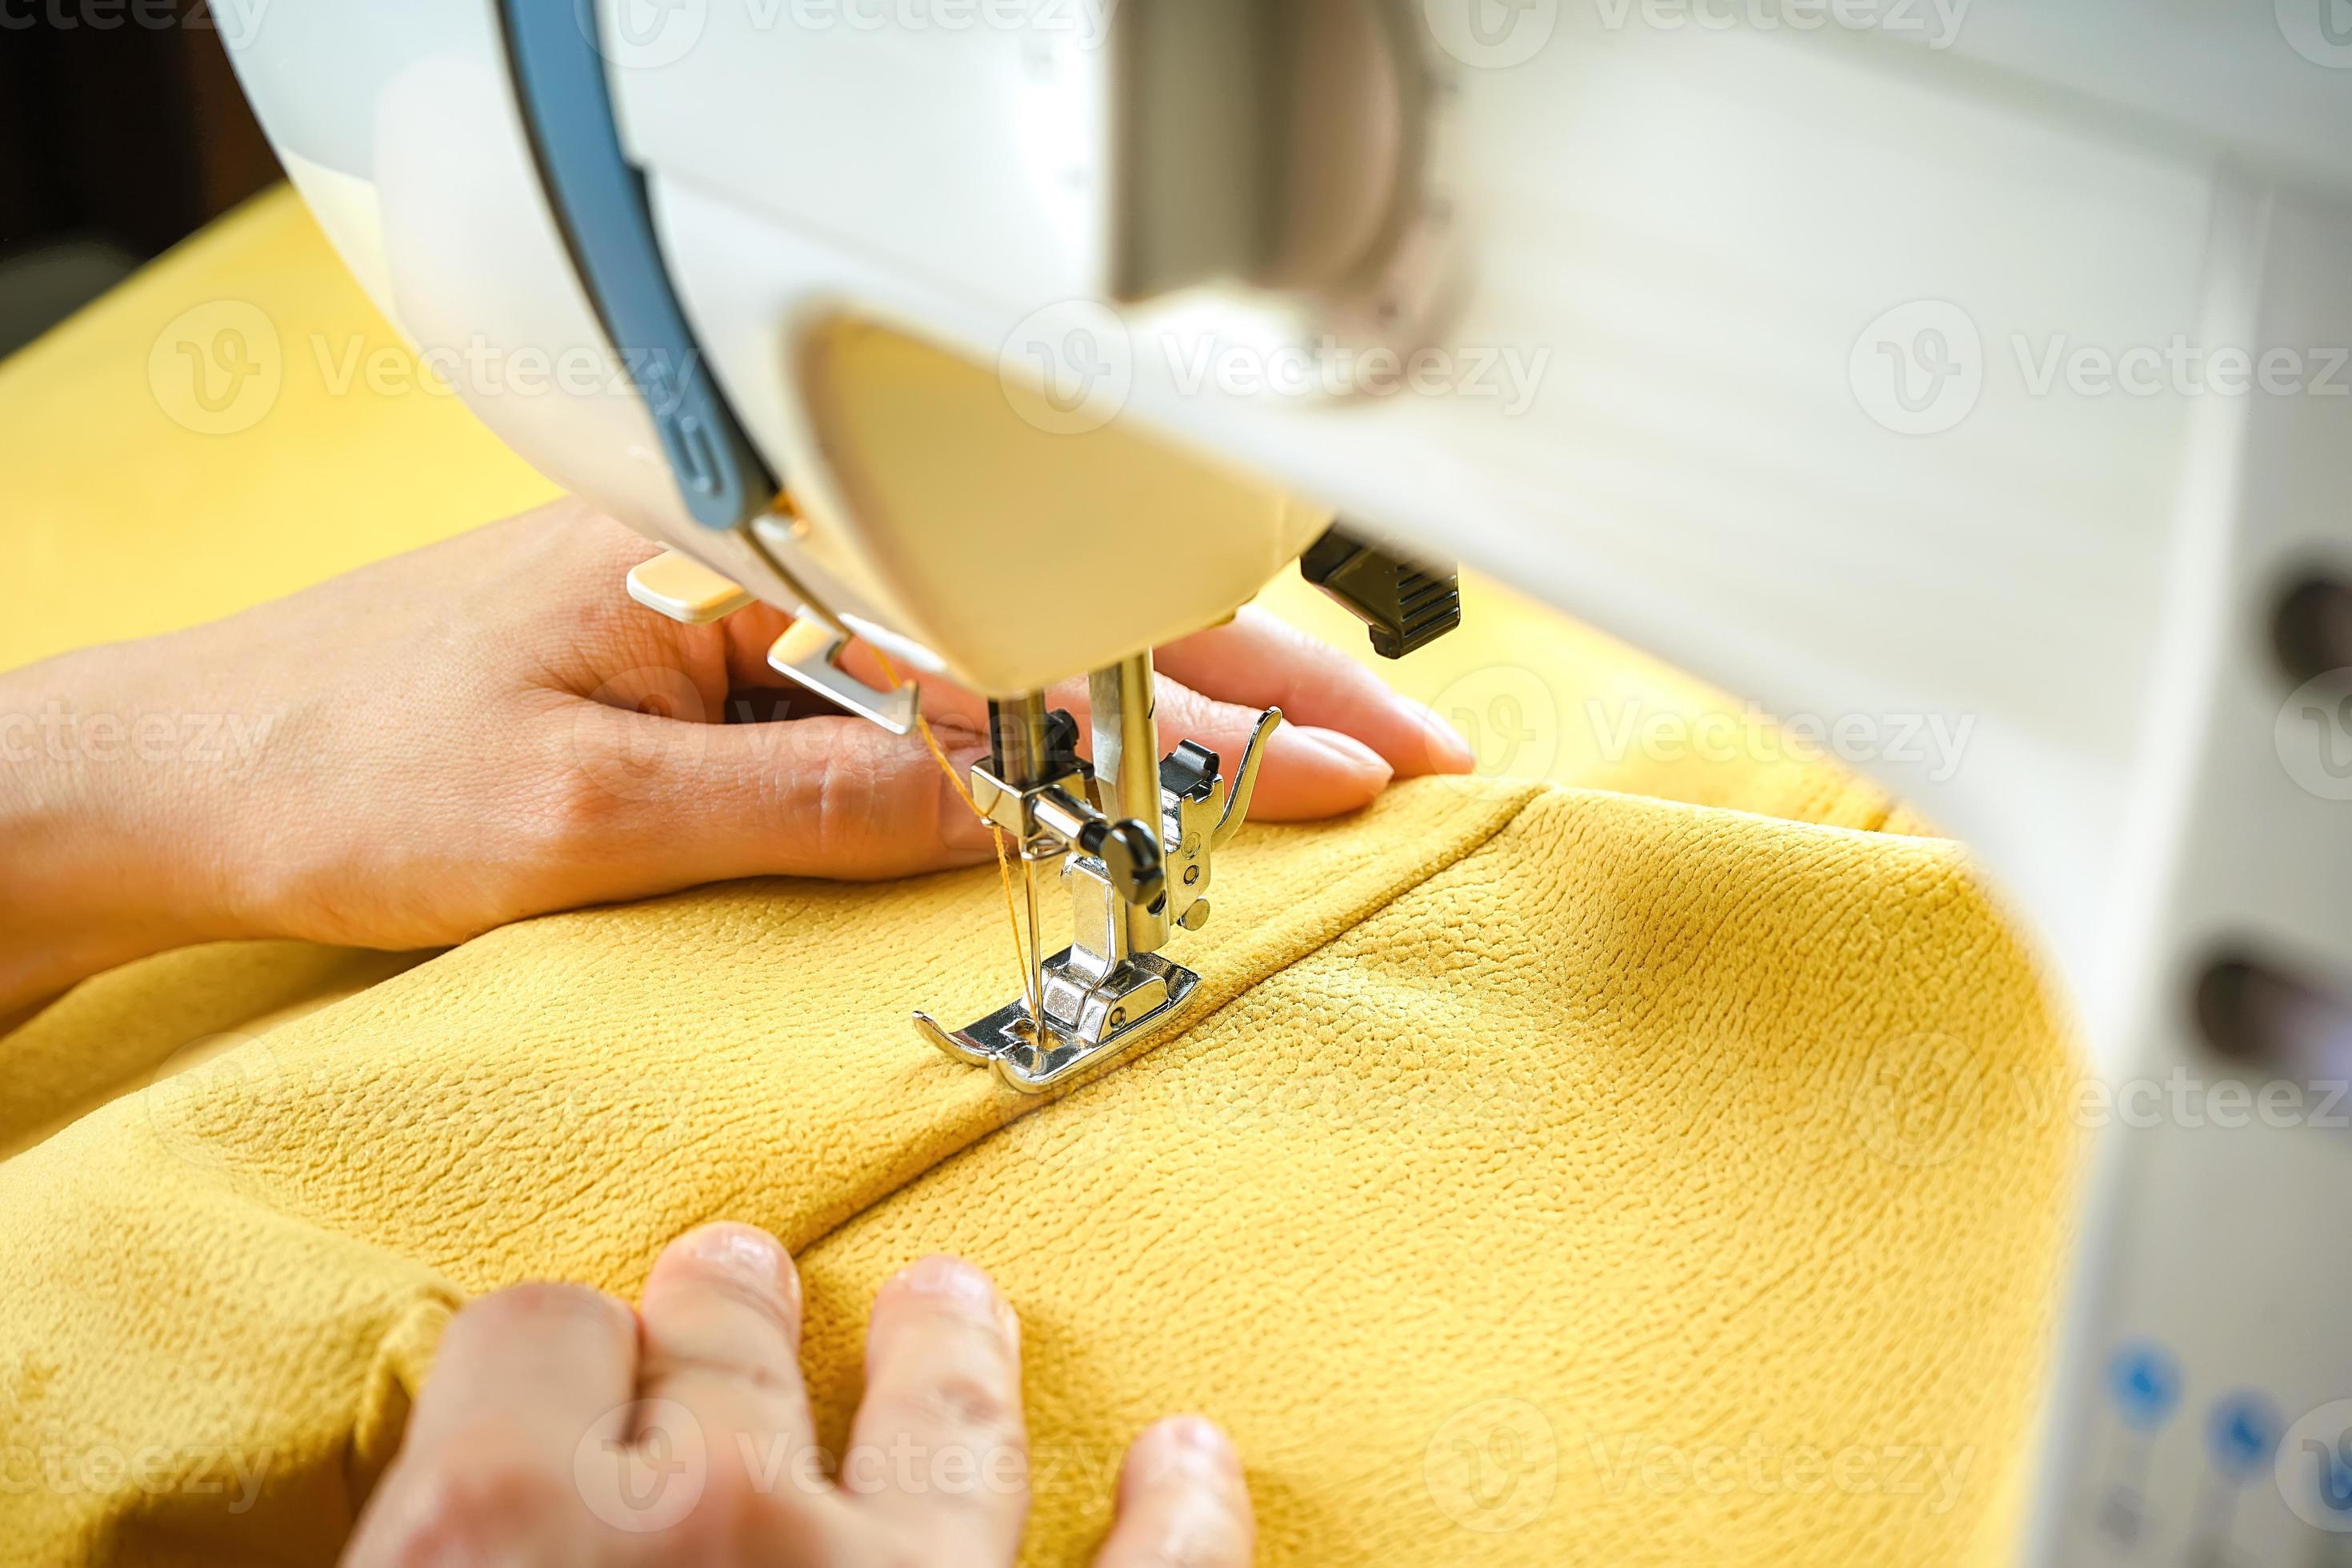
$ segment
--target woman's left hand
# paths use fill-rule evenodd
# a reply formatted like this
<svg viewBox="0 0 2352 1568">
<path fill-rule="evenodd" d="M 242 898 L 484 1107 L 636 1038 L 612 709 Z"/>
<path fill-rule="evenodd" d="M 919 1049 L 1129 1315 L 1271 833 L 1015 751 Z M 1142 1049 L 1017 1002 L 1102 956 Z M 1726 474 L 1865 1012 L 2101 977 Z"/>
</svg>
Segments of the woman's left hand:
<svg viewBox="0 0 2352 1568">
<path fill-rule="evenodd" d="M 764 656 L 787 622 L 763 605 L 711 626 L 679 626 L 630 601 L 623 579 L 657 547 L 578 503 L 563 502 L 352 574 L 224 621 L 158 638 L 86 650 L 0 678 L 0 1016 L 100 969 L 171 945 L 223 937 L 278 936 L 394 950 L 444 945 L 539 912 L 762 874 L 878 879 L 988 859 L 990 840 L 921 742 L 841 716 L 727 724 L 735 693 L 785 686 Z M 1231 623 L 1160 649 L 1163 742 L 1187 737 L 1235 757 L 1259 707 L 1279 703 L 1290 721 L 1272 736 L 1252 815 L 1275 821 L 1329 816 L 1367 805 L 1394 776 L 1468 770 L 1467 748 L 1441 721 L 1328 646 L 1249 609 Z M 924 701 L 938 738 L 960 773 L 985 752 L 985 706 L 966 693 L 927 684 Z"/>
</svg>

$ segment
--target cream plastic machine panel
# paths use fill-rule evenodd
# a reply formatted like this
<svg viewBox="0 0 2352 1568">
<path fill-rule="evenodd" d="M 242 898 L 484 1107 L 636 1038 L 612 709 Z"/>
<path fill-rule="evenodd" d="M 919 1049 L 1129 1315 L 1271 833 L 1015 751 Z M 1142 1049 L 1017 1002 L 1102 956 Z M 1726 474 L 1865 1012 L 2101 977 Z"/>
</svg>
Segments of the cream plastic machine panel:
<svg viewBox="0 0 2352 1568">
<path fill-rule="evenodd" d="M 272 0 L 268 26 L 224 33 L 237 76 L 299 190 L 376 304 L 478 417 L 542 473 L 643 532 L 687 549 L 747 585 L 761 586 L 761 563 L 740 538 L 698 527 L 687 513 L 646 412 L 579 282 L 541 184 L 515 101 L 496 9 L 489 0 L 423 0 L 394 9 L 328 0 Z"/>
<path fill-rule="evenodd" d="M 1267 261 L 1321 256 L 1307 237 L 1252 232 L 1253 202 L 1227 201 L 1213 237 L 1139 242 L 1172 183 L 1192 193 L 1259 163 L 1254 135 L 1318 149 L 1264 107 L 1263 73 L 1238 86 L 1213 68 L 1264 10 L 1234 0 L 1058 9 L 1076 28 L 1174 25 L 1185 47 L 1148 53 L 1116 37 L 1045 27 L 856 26 L 843 11 L 812 26 L 787 5 L 764 21 L 747 8 L 712 7 L 673 48 L 607 50 L 625 146 L 647 174 L 653 209 L 680 299 L 744 426 L 787 479 L 798 518 L 761 529 L 766 546 L 793 574 L 830 585 L 845 622 L 898 655 L 994 694 L 1037 688 L 1222 619 L 1311 542 L 1328 515 L 1123 416 L 1125 369 L 1112 355 L 1127 335 L 1119 313 L 1097 301 L 1127 281 L 1210 292 Z M 1211 154 L 1140 157 L 1149 135 L 1111 110 L 1198 92 L 1248 122 Z M 1377 238 L 1392 178 L 1362 171 L 1322 186 L 1339 269 Z M 1377 31 L 1359 40 L 1369 88 L 1360 114 L 1390 133 L 1366 142 L 1392 163 L 1404 139 L 1380 93 L 1395 83 Z M 1377 0 L 1318 0 L 1318 7 L 1387 17 Z"/>
<path fill-rule="evenodd" d="M 1087 430 L 1057 429 L 1051 397 L 888 327 L 845 316 L 821 321 L 802 340 L 796 380 L 822 468 L 803 463 L 820 500 L 799 489 L 804 510 L 856 520 L 869 548 L 919 557 L 889 572 L 903 624 L 936 648 L 958 650 L 957 670 L 982 690 L 1012 694 L 1199 629 L 1282 570 L 1328 523 L 1328 515 L 1116 422 Z"/>
</svg>

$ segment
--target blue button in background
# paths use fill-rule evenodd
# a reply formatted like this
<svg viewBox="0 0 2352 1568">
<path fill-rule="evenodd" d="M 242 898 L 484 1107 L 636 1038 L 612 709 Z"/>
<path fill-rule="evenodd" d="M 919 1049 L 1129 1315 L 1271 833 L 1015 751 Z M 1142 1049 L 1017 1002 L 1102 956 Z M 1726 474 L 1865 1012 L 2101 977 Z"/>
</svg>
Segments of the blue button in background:
<svg viewBox="0 0 2352 1568">
<path fill-rule="evenodd" d="M 2284 1431 L 2284 1423 L 2275 1404 L 2258 1391 L 2232 1391 L 2214 1403 L 2207 1422 L 2207 1442 L 2212 1465 L 2221 1473 L 2242 1481 L 2267 1466 Z"/>
<path fill-rule="evenodd" d="M 2145 1342 L 2124 1344 L 2115 1353 L 2109 1364 L 2108 1387 L 2126 1425 L 2147 1433 L 2161 1426 L 2178 1406 L 2183 1383 L 2178 1361 L 2160 1347 Z"/>
</svg>

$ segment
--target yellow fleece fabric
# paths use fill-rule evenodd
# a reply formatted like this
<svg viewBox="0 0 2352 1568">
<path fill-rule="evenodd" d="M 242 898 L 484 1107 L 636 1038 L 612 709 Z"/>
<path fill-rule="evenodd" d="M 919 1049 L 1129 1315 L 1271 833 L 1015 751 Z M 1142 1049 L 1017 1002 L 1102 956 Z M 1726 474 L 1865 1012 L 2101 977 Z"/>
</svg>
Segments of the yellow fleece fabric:
<svg viewBox="0 0 2352 1568">
<path fill-rule="evenodd" d="M 1476 582 L 1465 632 L 1387 673 L 1465 727 L 1483 776 L 1406 784 L 1349 820 L 1244 835 L 1210 924 L 1181 954 L 1207 976 L 1185 1020 L 1134 1062 L 1057 1100 L 1016 1099 L 914 1038 L 910 1005 L 958 1017 L 1002 1001 L 1001 920 L 992 870 L 864 888 L 768 880 L 524 922 L 422 962 L 257 942 L 170 953 L 84 984 L 0 1044 L 0 1562 L 328 1562 L 390 1456 L 443 1322 L 467 1296 L 529 1277 L 635 1291 L 665 1240 L 713 1216 L 766 1225 L 795 1249 L 809 1288 L 806 1362 L 824 1437 L 838 1446 L 856 1396 L 865 1303 L 890 1268 L 938 1249 L 986 1265 L 1022 1310 L 1038 1483 L 1027 1560 L 1079 1561 L 1103 1530 L 1118 1450 L 1153 1415 L 1196 1408 L 1225 1424 L 1244 1454 L 1268 1562 L 1958 1563 L 2006 1558 L 2071 1191 L 2067 1043 L 2026 959 L 1948 844 L 1844 772 L 1754 731 L 1738 754 L 1668 742 L 1723 699 Z M 543 498 L 548 491 L 444 396 L 337 381 L 350 348 L 398 353 L 288 195 L 257 202 L 0 368 L 8 544 L 37 586 L 0 629 L 0 664 L 201 619 Z M 188 429 L 173 338 L 216 321 L 226 300 L 268 322 L 280 374 L 266 411 L 233 433 Z M 1268 599 L 1316 630 L 1360 638 L 1294 581 Z"/>
</svg>

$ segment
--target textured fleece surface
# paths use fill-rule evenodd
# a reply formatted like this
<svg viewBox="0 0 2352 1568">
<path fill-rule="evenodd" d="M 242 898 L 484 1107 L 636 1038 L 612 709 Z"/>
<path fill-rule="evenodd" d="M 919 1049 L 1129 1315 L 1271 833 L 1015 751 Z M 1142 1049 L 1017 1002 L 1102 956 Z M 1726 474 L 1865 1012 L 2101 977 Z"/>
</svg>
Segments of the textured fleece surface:
<svg viewBox="0 0 2352 1568">
<path fill-rule="evenodd" d="M 323 1563 L 391 1454 L 446 1315 L 468 1295 L 530 1276 L 635 1290 L 663 1241 L 712 1216 L 762 1223 L 795 1247 L 809 1282 L 808 1368 L 825 1437 L 838 1444 L 856 1393 L 864 1304 L 887 1271 L 929 1250 L 960 1250 L 990 1267 L 1023 1311 L 1039 1480 L 1029 1560 L 1077 1560 L 1102 1531 L 1118 1449 L 1152 1415 L 1197 1407 L 1228 1425 L 1244 1453 L 1269 1562 L 1956 1563 L 2005 1558 L 2067 1213 L 2074 1142 L 2053 1105 L 2073 1063 L 2030 966 L 1948 845 L 1850 774 L 1773 743 L 1724 754 L 1627 740 L 1623 720 L 1729 712 L 1719 696 L 1476 582 L 1466 631 L 1389 673 L 1465 727 L 1489 777 L 1410 784 L 1349 821 L 1245 834 L 1211 923 L 1182 953 L 1209 976 L 1183 1026 L 1117 1072 L 1051 1103 L 1014 1100 L 913 1039 L 910 1005 L 956 1016 L 1002 999 L 992 872 L 865 889 L 763 881 L 521 923 L 421 963 L 275 942 L 171 953 L 89 983 L 1 1041 L 0 1223 L 0 1562 Z M 7 450 L 9 549 L 55 588 L 0 629 L 0 664 L 215 615 L 545 495 L 446 398 L 332 389 L 314 343 L 391 342 L 284 195 L 258 202 L 0 368 L 0 420 L 49 433 Z M 150 353 L 184 312 L 228 297 L 263 310 L 282 344 L 282 384 L 264 418 L 234 436 L 200 436 L 157 416 Z M 1356 633 L 1290 583 L 1267 596 L 1285 614 L 1349 642 Z"/>
<path fill-rule="evenodd" d="M 1040 1481 L 1031 1558 L 1066 1562 L 1098 1535 L 1123 1437 L 1162 1409 L 1196 1406 L 1230 1426 L 1247 1459 L 1271 1562 L 1961 1562 L 2000 1558 L 2045 1325 L 2071 1149 L 2063 1121 L 2016 1113 L 2053 1099 L 2068 1058 L 2032 974 L 1945 845 L 1548 786 L 1429 781 L 1343 824 L 1253 833 L 1220 916 L 1189 951 L 1209 977 L 1189 1026 L 1137 1062 L 1050 1106 L 1012 1099 L 917 1042 L 904 1019 L 910 994 L 959 1012 L 992 1000 L 1000 968 L 973 955 L 996 894 L 987 871 L 873 889 L 754 883 L 519 925 L 481 939 L 89 1117 L 0 1169 L 0 1453 L 110 1450 L 266 1469 L 260 1499 L 241 1513 L 187 1488 L 37 1487 L 0 1500 L 28 1557 L 318 1561 L 390 1452 L 439 1316 L 466 1294 L 530 1276 L 634 1290 L 667 1237 L 722 1215 L 771 1226 L 803 1257 L 811 1293 L 807 1358 L 826 1435 L 838 1443 L 857 1382 L 863 1305 L 886 1271 L 940 1247 L 984 1259 L 1024 1312 Z"/>
</svg>

